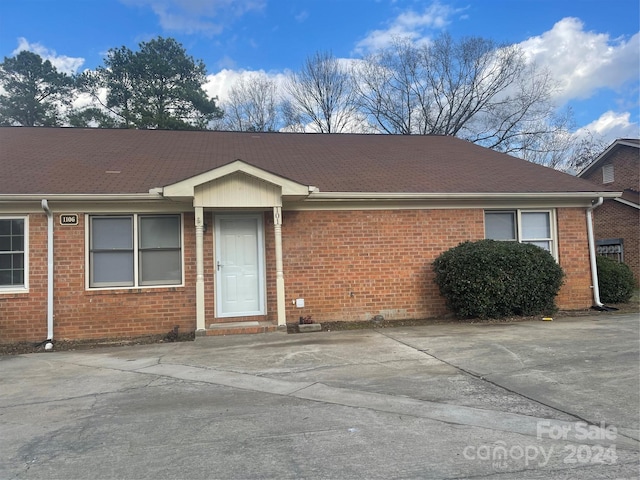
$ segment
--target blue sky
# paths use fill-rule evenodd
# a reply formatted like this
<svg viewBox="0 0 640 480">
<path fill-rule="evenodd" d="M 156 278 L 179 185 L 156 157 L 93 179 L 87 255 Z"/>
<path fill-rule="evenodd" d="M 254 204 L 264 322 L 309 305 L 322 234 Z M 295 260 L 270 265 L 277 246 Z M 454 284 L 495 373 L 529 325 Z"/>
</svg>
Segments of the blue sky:
<svg viewBox="0 0 640 480">
<path fill-rule="evenodd" d="M 639 137 L 640 16 L 638 0 L 442 0 L 437 2 L 406 0 L 1 0 L 0 5 L 0 57 L 14 56 L 21 48 L 31 50 L 50 60 L 61 70 L 75 72 L 100 66 L 107 50 L 125 45 L 136 50 L 139 42 L 162 36 L 176 38 L 193 57 L 204 60 L 210 75 L 207 91 L 223 100 L 233 82 L 249 71 L 262 71 L 276 79 L 299 67 L 307 56 L 319 51 L 330 51 L 338 58 L 356 59 L 389 41 L 392 35 L 406 35 L 418 42 L 446 31 L 455 37 L 480 36 L 500 42 L 517 43 L 540 65 L 549 69 L 562 88 L 555 97 L 559 107 L 571 106 L 579 129 L 585 127 L 611 140 L 617 137 Z"/>
</svg>

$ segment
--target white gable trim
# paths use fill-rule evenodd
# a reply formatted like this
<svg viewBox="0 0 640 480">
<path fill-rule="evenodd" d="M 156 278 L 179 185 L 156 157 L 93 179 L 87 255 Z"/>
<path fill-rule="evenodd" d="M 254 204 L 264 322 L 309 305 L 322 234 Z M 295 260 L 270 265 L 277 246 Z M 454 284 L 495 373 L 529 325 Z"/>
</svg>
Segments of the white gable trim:
<svg viewBox="0 0 640 480">
<path fill-rule="evenodd" d="M 174 184 L 168 185 L 161 189 L 163 196 L 169 198 L 177 198 L 194 197 L 195 193 L 195 187 L 208 183 L 226 176 L 240 172 L 276 186 L 280 187 L 283 196 L 297 196 L 306 197 L 313 189 L 313 187 L 301 184 L 261 169 L 240 160 L 237 160 L 220 167 L 181 181 Z"/>
</svg>

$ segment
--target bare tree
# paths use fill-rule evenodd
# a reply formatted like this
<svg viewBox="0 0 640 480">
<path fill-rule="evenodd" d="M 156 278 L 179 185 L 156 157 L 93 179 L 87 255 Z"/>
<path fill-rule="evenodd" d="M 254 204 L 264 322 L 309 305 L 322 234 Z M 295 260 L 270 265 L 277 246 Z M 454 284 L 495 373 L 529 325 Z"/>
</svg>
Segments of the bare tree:
<svg viewBox="0 0 640 480">
<path fill-rule="evenodd" d="M 222 105 L 224 115 L 220 122 L 220 126 L 226 130 L 263 132 L 276 130 L 279 126 L 279 107 L 277 99 L 276 86 L 274 81 L 270 79 L 264 74 L 255 74 L 247 78 L 241 78 L 230 90 L 229 97 Z"/>
<path fill-rule="evenodd" d="M 380 132 L 402 134 L 433 134 L 457 136 L 496 150 L 516 154 L 526 148 L 527 138 L 559 130 L 559 125 L 546 122 L 553 118 L 555 109 L 551 99 L 555 87 L 547 72 L 538 70 L 526 61 L 524 54 L 516 45 L 500 46 L 487 39 L 472 37 L 455 41 L 449 34 L 443 34 L 425 46 L 416 46 L 408 40 L 398 39 L 390 47 L 367 58 L 354 70 L 358 108 Z"/>
<path fill-rule="evenodd" d="M 285 86 L 286 92 L 290 98 L 288 104 L 290 117 L 297 118 L 303 125 L 310 124 L 318 133 L 341 133 L 347 131 L 354 119 L 355 108 L 353 100 L 354 93 L 350 74 L 331 53 L 317 53 L 308 57 L 300 71 L 291 74 Z"/>
<path fill-rule="evenodd" d="M 396 39 L 391 48 L 377 52 L 354 66 L 352 73 L 354 79 L 355 101 L 358 111 L 367 117 L 374 128 L 383 133 L 394 134 L 424 134 L 429 133 L 426 121 L 432 100 L 422 52 L 408 41 Z"/>
</svg>

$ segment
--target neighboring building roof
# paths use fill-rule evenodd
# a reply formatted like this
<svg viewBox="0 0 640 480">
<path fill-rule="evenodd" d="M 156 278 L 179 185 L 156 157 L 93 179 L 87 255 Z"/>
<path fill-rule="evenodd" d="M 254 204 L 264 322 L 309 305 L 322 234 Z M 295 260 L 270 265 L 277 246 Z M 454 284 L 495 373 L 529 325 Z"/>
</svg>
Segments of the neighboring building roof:
<svg viewBox="0 0 640 480">
<path fill-rule="evenodd" d="M 617 139 L 603 152 L 593 161 L 581 171 L 576 175 L 579 177 L 583 177 L 587 175 L 602 165 L 619 146 L 635 147 L 640 149 L 640 139 L 626 138 L 628 139 Z"/>
<path fill-rule="evenodd" d="M 607 192 L 612 191 L 582 179 L 478 146 L 466 141 L 446 136 L 418 136 L 338 134 L 250 133 L 207 131 L 178 131 L 23 127 L 2 127 L 0 131 L 0 195 L 73 194 L 135 194 L 170 185 L 239 160 L 302 185 L 316 186 L 320 192 L 439 193 L 548 193 Z"/>
</svg>

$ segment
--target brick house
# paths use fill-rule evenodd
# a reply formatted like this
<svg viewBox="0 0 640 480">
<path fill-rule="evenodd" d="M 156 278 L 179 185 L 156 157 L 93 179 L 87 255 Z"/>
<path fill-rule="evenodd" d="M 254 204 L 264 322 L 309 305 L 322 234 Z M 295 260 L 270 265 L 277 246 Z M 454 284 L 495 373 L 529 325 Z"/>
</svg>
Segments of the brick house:
<svg viewBox="0 0 640 480">
<path fill-rule="evenodd" d="M 610 187 L 623 192 L 621 197 L 610 199 L 605 199 L 601 207 L 594 211 L 594 230 L 597 253 L 605 255 L 627 264 L 633 272 L 637 283 L 640 279 L 640 139 L 617 139 L 589 165 L 578 174 L 579 177 L 586 179 L 602 187 Z"/>
<path fill-rule="evenodd" d="M 441 317 L 447 310 L 432 278 L 431 263 L 438 254 L 464 241 L 491 238 L 534 243 L 548 250 L 566 271 L 566 281 L 556 301 L 562 309 L 584 309 L 592 305 L 589 235 L 590 209 L 599 198 L 615 198 L 620 192 L 460 140 L 441 136 L 342 135 L 0 127 L 0 342 L 58 339 L 84 339 L 164 334 L 178 324 L 181 332 L 220 333 L 265 331 L 309 315 L 317 322 L 368 320 L 379 314 L 390 320 Z"/>
</svg>

